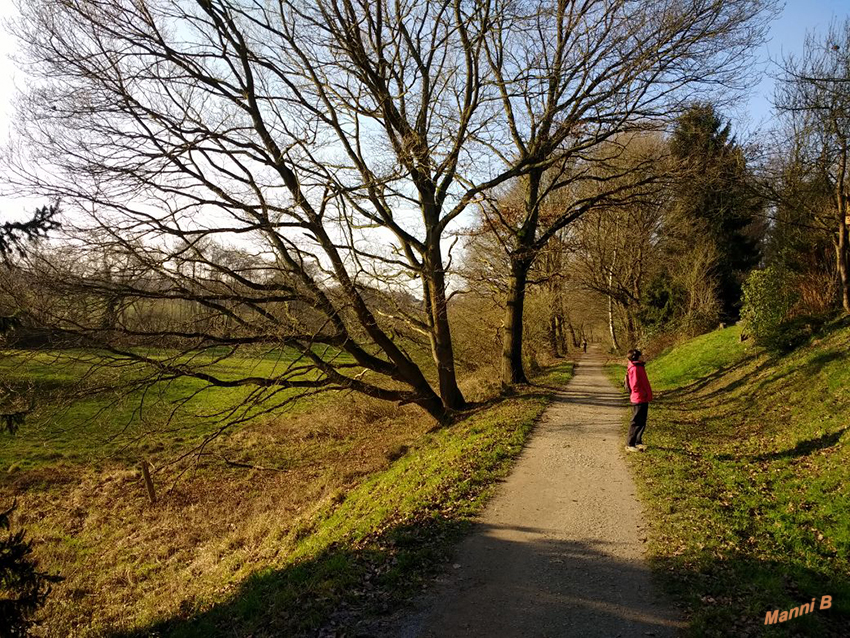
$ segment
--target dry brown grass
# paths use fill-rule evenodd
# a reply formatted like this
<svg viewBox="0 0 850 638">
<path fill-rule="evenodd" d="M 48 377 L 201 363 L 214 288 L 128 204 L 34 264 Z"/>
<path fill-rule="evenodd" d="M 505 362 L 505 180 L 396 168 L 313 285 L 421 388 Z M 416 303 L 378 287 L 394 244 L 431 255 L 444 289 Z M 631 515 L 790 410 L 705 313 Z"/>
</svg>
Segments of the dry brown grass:
<svg viewBox="0 0 850 638">
<path fill-rule="evenodd" d="M 0 477 L 0 496 L 4 499 L 19 495 L 18 521 L 34 540 L 42 567 L 61 574 L 65 580 L 56 586 L 42 614 L 44 622 L 34 633 L 40 636 L 88 636 L 146 625 L 156 619 L 188 612 L 202 604 L 225 598 L 247 575 L 261 567 L 281 564 L 300 528 L 323 503 L 348 491 L 366 476 L 384 468 L 420 438 L 433 424 L 414 407 L 401 408 L 361 397 L 347 396 L 309 413 L 252 424 L 216 443 L 208 456 L 196 461 L 177 481 L 177 467 L 154 473 L 160 501 L 149 505 L 139 470 L 115 464 L 99 468 L 61 462 L 39 469 L 19 471 Z M 277 471 L 228 466 L 219 455 L 240 462 L 282 470 Z"/>
</svg>

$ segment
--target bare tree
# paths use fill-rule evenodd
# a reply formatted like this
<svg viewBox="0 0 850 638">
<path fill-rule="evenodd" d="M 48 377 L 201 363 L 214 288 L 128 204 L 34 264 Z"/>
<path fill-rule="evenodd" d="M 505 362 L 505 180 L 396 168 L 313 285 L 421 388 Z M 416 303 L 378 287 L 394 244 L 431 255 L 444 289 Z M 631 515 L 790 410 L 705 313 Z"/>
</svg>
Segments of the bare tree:
<svg viewBox="0 0 850 638">
<path fill-rule="evenodd" d="M 542 226 L 540 207 L 552 192 L 589 181 L 614 180 L 610 173 L 595 171 L 594 164 L 607 159 L 597 151 L 602 144 L 624 132 L 650 128 L 710 87 L 741 86 L 746 80 L 749 50 L 763 38 L 766 24 L 776 6 L 771 0 L 728 0 L 666 1 L 616 0 L 604 3 L 575 0 L 560 0 L 556 2 L 507 3 L 494 16 L 498 26 L 485 38 L 487 61 L 500 90 L 500 99 L 510 136 L 511 146 L 496 149 L 508 162 L 521 157 L 529 166 L 523 186 L 525 196 L 521 215 L 503 216 L 495 202 L 489 216 L 502 227 L 510 263 L 502 360 L 502 381 L 506 384 L 526 381 L 522 365 L 522 313 L 529 268 L 543 247 L 555 234 L 602 201 L 620 197 L 619 186 L 597 190 L 592 198 L 566 197 L 566 206 Z M 551 166 L 557 167 L 557 174 L 546 173 Z"/>
<path fill-rule="evenodd" d="M 825 222 L 831 226 L 836 266 L 840 284 L 841 302 L 845 312 L 850 314 L 850 179 L 850 133 L 850 19 L 846 19 L 842 25 L 833 24 L 824 37 L 808 36 L 803 55 L 798 59 L 790 55 L 783 63 L 784 77 L 777 90 L 776 106 L 791 122 L 798 164 L 810 181 L 825 185 L 832 196 L 828 211 L 813 211 L 812 221 L 817 224 Z M 814 202 L 804 200 L 796 204 L 805 207 Z"/>
<path fill-rule="evenodd" d="M 639 331 L 639 319 L 645 283 L 657 259 L 659 235 L 661 231 L 665 208 L 669 205 L 672 170 L 664 140 L 658 136 L 643 134 L 630 136 L 625 151 L 618 159 L 619 168 L 615 171 L 621 176 L 616 182 L 621 186 L 632 185 L 632 190 L 623 190 L 624 195 L 617 204 L 601 204 L 576 221 L 573 235 L 575 244 L 574 277 L 584 288 L 605 296 L 608 306 L 608 325 L 613 348 L 619 351 L 616 320 L 621 317 L 629 343 L 636 344 Z M 602 188 L 609 189 L 607 182 Z"/>
<path fill-rule="evenodd" d="M 249 384 L 268 391 L 348 388 L 387 400 L 416 403 L 442 422 L 466 405 L 457 383 L 447 305 L 445 231 L 480 194 L 522 173 L 537 155 L 493 163 L 493 147 L 504 128 L 493 105 L 498 87 L 481 68 L 498 7 L 488 1 L 286 0 L 273 4 L 244 0 L 108 0 L 38 0 L 21 4 L 17 32 L 36 80 L 21 104 L 20 144 L 9 165 L 13 181 L 34 191 L 62 198 L 71 212 L 68 238 L 86 247 L 77 268 L 64 273 L 43 262 L 41 272 L 78 299 L 112 299 L 113 307 L 87 317 L 80 310 L 42 314 L 44 320 L 113 348 L 114 354 L 167 376 L 192 376 L 214 385 Z M 274 378 L 223 379 L 191 367 L 116 349 L 116 334 L 138 338 L 172 338 L 191 348 L 228 347 L 233 351 L 250 344 L 271 343 L 300 352 L 296 365 Z M 156 300 L 185 303 L 208 314 L 203 324 L 186 320 L 132 327 L 118 319 L 116 303 L 133 312 L 149 311 Z M 117 277 L 93 266 L 105 252 L 125 255 L 127 276 Z M 227 244 L 238 245 L 254 255 L 251 264 L 234 265 L 220 257 Z M 415 351 L 424 338 L 433 358 L 433 370 L 423 369 Z"/>
</svg>

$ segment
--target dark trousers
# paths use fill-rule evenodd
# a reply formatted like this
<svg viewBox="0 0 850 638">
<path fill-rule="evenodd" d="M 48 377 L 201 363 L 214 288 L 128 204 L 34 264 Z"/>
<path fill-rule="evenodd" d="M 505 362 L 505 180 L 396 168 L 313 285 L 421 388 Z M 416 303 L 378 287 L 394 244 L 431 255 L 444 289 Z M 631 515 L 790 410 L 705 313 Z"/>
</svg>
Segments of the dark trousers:
<svg viewBox="0 0 850 638">
<path fill-rule="evenodd" d="M 637 404 L 632 404 L 633 413 L 629 428 L 627 446 L 635 446 L 642 443 L 642 438 L 646 425 L 648 410 L 648 403 L 641 403 Z"/>
</svg>

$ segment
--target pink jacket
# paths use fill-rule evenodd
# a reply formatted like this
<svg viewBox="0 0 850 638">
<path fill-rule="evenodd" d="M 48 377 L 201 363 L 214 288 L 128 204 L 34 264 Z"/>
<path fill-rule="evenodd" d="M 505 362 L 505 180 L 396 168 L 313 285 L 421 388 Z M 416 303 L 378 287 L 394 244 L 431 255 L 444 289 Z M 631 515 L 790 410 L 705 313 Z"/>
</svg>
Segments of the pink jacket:
<svg viewBox="0 0 850 638">
<path fill-rule="evenodd" d="M 630 402 L 634 404 L 651 402 L 653 398 L 651 387 L 645 369 L 645 362 L 633 362 L 629 361 L 627 367 L 627 379 L 630 390 Z"/>
</svg>

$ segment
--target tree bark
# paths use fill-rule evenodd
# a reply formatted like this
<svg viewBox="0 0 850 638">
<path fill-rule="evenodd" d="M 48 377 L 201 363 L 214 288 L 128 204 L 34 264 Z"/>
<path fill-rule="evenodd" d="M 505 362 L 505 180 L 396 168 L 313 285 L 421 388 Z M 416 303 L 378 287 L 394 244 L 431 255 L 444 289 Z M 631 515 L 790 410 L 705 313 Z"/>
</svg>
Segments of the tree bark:
<svg viewBox="0 0 850 638">
<path fill-rule="evenodd" d="M 434 315 L 434 330 L 431 335 L 432 351 L 438 374 L 440 391 L 440 396 L 445 407 L 450 410 L 460 410 L 466 407 L 466 402 L 458 386 L 454 361 L 453 349 L 447 312 L 447 304 L 443 282 L 443 276 L 442 272 L 438 274 L 440 281 L 431 286 L 431 302 Z"/>
<path fill-rule="evenodd" d="M 836 247 L 836 258 L 841 288 L 842 306 L 846 314 L 850 314 L 850 238 L 848 238 L 848 226 L 845 219 L 840 225 Z"/>
<path fill-rule="evenodd" d="M 529 383 L 524 371 L 522 359 L 524 301 L 529 270 L 539 250 L 533 249 L 537 234 L 540 202 L 539 197 L 543 169 L 533 169 L 528 175 L 528 186 L 524 201 L 525 221 L 516 234 L 516 250 L 510 255 L 511 265 L 506 302 L 505 329 L 502 356 L 502 383 L 504 387 L 519 383 Z"/>
<path fill-rule="evenodd" d="M 615 350 L 619 351 L 620 347 L 618 343 L 616 333 L 614 313 L 613 303 L 613 299 L 610 295 L 608 298 L 608 314 L 610 335 L 612 341 L 612 345 Z"/>
<path fill-rule="evenodd" d="M 552 356 L 556 358 L 559 357 L 559 348 L 557 338 L 557 318 L 553 311 L 552 313 L 550 313 L 547 331 L 547 335 L 549 343 L 551 357 Z"/>
<path fill-rule="evenodd" d="M 637 332 L 636 323 L 630 310 L 629 307 L 624 307 L 623 312 L 626 322 L 627 333 L 627 337 L 632 345 L 636 344 L 637 340 Z"/>
<path fill-rule="evenodd" d="M 568 327 L 571 337 L 572 344 L 574 348 L 579 348 L 579 340 L 576 333 L 574 328 L 571 322 L 568 322 Z"/>
<path fill-rule="evenodd" d="M 847 158 L 849 150 L 846 139 L 842 139 L 842 150 L 839 160 L 839 168 L 836 183 L 836 195 L 838 229 L 836 244 L 836 260 L 841 289 L 842 306 L 846 314 L 850 314 L 850 247 L 848 247 L 848 197 L 846 188 Z"/>
<path fill-rule="evenodd" d="M 523 329 L 523 315 L 526 284 L 530 263 L 524 260 L 516 260 L 511 262 L 511 272 L 509 277 L 504 324 L 504 333 L 502 347 L 502 386 L 509 386 L 515 384 L 528 382 L 523 366 L 522 357 Z"/>
<path fill-rule="evenodd" d="M 620 347 L 617 340 L 615 324 L 613 290 L 612 292 L 613 284 L 614 268 L 617 258 L 617 251 L 615 248 L 613 259 L 608 272 L 608 289 L 607 293 L 608 301 L 608 311 L 609 327 L 613 348 L 619 352 Z"/>
<path fill-rule="evenodd" d="M 428 304 L 431 320 L 430 338 L 433 358 L 437 369 L 441 399 L 444 407 L 449 410 L 460 410 L 466 407 L 466 401 L 458 386 L 457 381 L 450 327 L 448 318 L 444 268 L 439 240 L 435 239 L 429 245 L 426 262 L 428 282 L 427 288 L 429 297 Z"/>
</svg>

